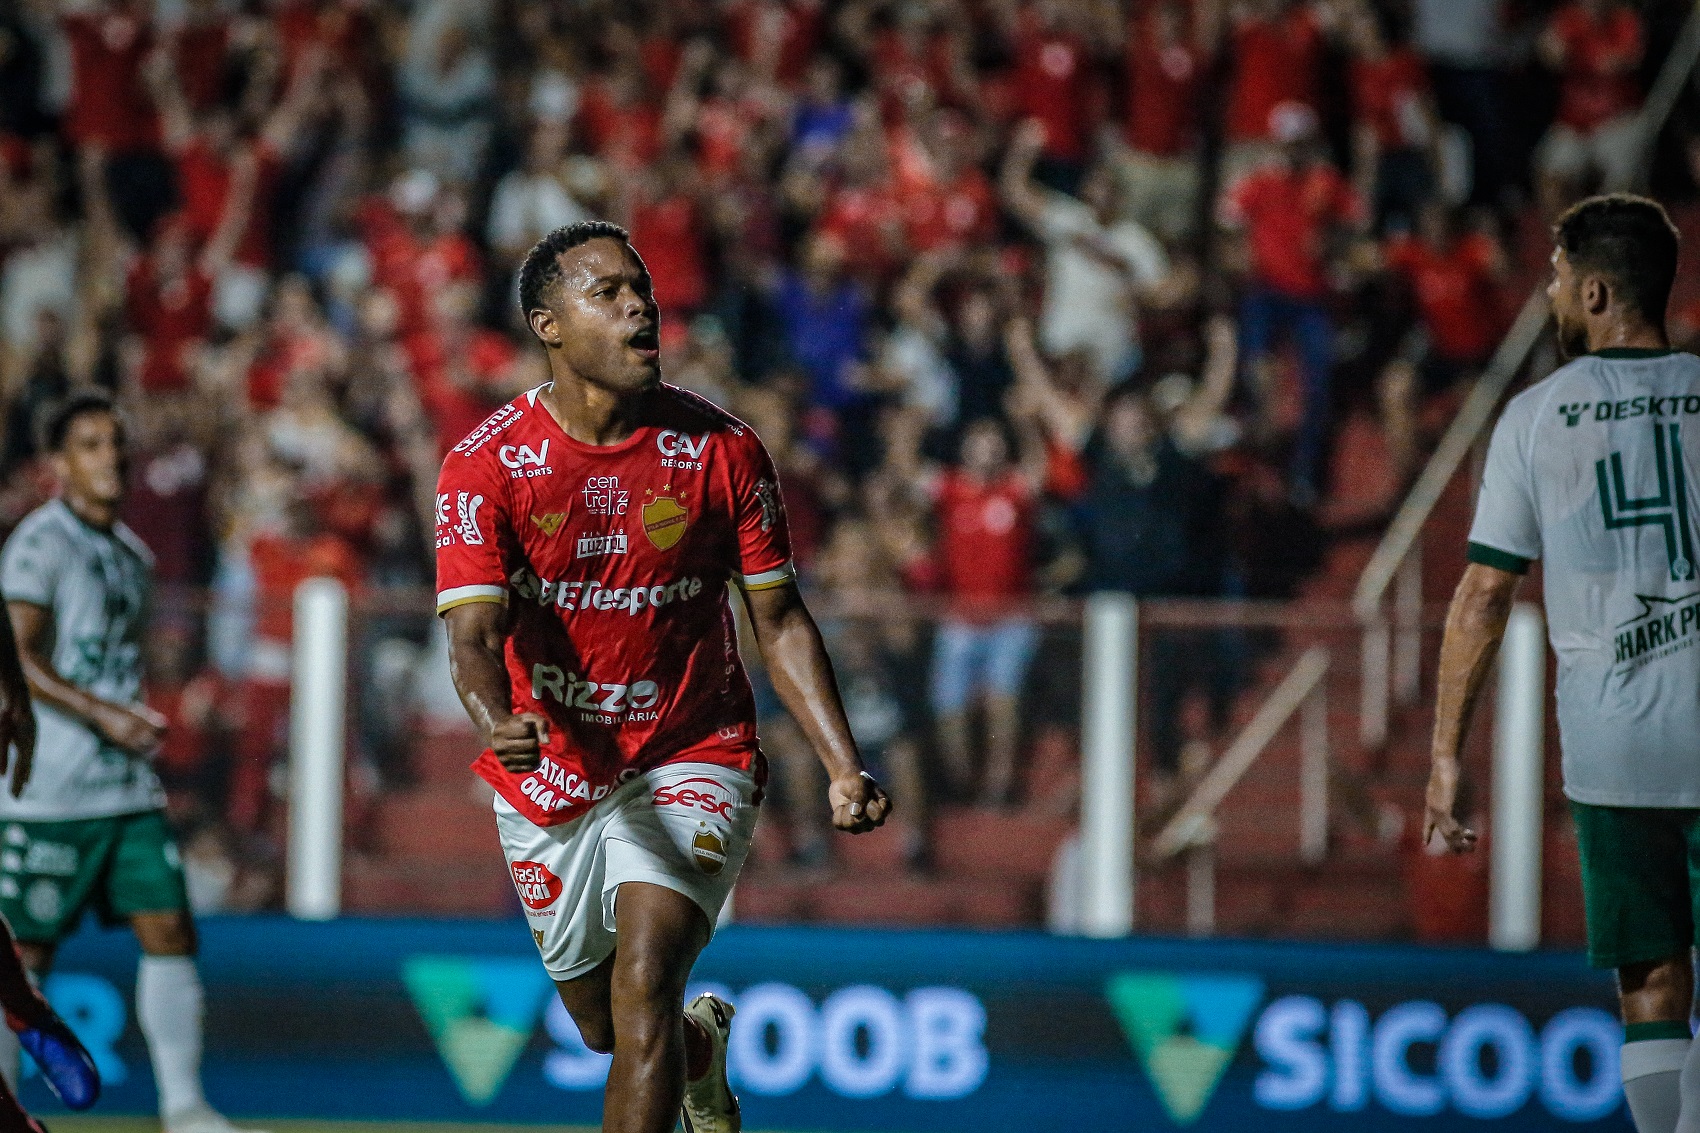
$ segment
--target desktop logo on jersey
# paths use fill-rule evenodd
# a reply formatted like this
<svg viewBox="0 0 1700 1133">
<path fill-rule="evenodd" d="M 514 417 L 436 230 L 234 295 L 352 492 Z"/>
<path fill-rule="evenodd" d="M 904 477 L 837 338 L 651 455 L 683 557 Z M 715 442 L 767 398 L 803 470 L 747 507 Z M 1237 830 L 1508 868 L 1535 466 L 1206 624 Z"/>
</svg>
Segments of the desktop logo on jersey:
<svg viewBox="0 0 1700 1133">
<path fill-rule="evenodd" d="M 1162 1105 L 1177 1125 L 1188 1126 L 1199 1120 L 1239 1048 L 1254 1013 L 1264 997 L 1264 982 L 1254 975 L 1205 973 L 1195 974 L 1131 971 L 1112 975 L 1105 990 L 1120 1025 L 1143 1066 Z"/>
<path fill-rule="evenodd" d="M 651 543 L 658 549 L 665 551 L 677 545 L 683 537 L 689 525 L 689 513 L 683 502 L 687 493 L 671 494 L 671 484 L 663 486 L 662 494 L 656 495 L 652 489 L 645 492 L 648 498 L 641 509 L 641 517 L 645 533 Z"/>
<path fill-rule="evenodd" d="M 1649 485 L 1627 483 L 1621 450 L 1595 462 L 1596 477 L 1603 518 L 1607 531 L 1642 526 L 1657 526 L 1662 530 L 1672 582 L 1692 581 L 1695 577 L 1695 558 L 1688 503 L 1688 491 L 1678 425 L 1653 424 L 1656 489 L 1651 495 L 1633 495 Z"/>
<path fill-rule="evenodd" d="M 495 1100 L 532 1035 L 553 987 L 547 973 L 534 960 L 521 958 L 416 955 L 403 962 L 403 982 L 459 1092 L 470 1105 L 483 1107 Z"/>
</svg>

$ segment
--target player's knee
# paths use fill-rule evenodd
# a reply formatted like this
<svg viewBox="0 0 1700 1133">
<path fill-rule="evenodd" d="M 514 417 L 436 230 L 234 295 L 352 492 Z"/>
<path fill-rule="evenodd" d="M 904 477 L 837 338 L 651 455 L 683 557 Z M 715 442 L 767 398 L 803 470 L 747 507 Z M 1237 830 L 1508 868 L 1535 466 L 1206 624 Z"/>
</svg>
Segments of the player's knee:
<svg viewBox="0 0 1700 1133">
<path fill-rule="evenodd" d="M 591 1018 L 574 1017 L 583 1044 L 590 1050 L 599 1054 L 612 1054 L 615 1043 L 615 1034 L 612 1020 L 605 1015 Z"/>
<path fill-rule="evenodd" d="M 194 956 L 197 944 L 193 922 L 187 914 L 140 914 L 131 921 L 143 953 L 155 956 Z"/>
</svg>

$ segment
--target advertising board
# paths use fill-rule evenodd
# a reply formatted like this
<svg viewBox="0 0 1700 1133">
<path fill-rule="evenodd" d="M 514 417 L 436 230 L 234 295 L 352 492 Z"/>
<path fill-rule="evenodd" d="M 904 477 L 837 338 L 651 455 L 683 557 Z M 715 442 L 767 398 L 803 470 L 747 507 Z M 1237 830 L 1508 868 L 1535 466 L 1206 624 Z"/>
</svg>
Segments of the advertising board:
<svg viewBox="0 0 1700 1133">
<path fill-rule="evenodd" d="M 1019 1131 L 1454 1129 L 1625 1129 L 1611 980 L 1567 952 L 1512 956 L 1465 950 L 1150 940 L 1094 941 L 1035 935 L 731 927 L 719 934 L 697 968 L 698 986 L 716 988 L 738 1006 L 729 1060 L 749 1128 L 798 1130 Z M 595 1124 L 608 1058 L 586 1050 L 539 964 L 522 922 L 343 921 L 313 925 L 266 917 L 208 921 L 202 963 L 208 1002 L 207 1090 L 214 1103 L 240 1116 Z M 102 1112 L 145 1113 L 154 1105 L 150 1071 L 131 1005 L 136 951 L 126 934 L 86 932 L 67 943 L 48 992 L 96 1053 L 109 1084 Z M 32 1082 L 26 1100 L 52 1114 L 46 1090 Z"/>
</svg>

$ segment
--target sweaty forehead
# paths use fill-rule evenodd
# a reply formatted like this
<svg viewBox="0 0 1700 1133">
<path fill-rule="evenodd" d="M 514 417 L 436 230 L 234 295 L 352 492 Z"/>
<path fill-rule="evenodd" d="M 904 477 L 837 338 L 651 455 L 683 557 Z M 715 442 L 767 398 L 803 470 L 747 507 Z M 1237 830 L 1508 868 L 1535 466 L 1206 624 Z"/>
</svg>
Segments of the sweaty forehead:
<svg viewBox="0 0 1700 1133">
<path fill-rule="evenodd" d="M 599 237 L 562 252 L 560 258 L 563 282 L 569 288 L 584 288 L 599 279 L 613 277 L 635 279 L 644 272 L 643 263 L 629 246 L 613 238 Z"/>
</svg>

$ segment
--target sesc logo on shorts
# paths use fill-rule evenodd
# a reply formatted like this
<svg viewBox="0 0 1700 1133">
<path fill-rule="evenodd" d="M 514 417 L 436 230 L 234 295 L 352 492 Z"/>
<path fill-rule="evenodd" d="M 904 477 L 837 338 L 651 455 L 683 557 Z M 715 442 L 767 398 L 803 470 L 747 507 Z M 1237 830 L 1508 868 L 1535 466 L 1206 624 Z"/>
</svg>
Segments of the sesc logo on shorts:
<svg viewBox="0 0 1700 1133">
<path fill-rule="evenodd" d="M 715 779 L 705 776 L 694 776 L 676 783 L 658 787 L 652 798 L 652 804 L 658 807 L 675 806 L 716 816 L 728 822 L 739 800 L 735 792 Z"/>
<path fill-rule="evenodd" d="M 511 873 L 519 896 L 529 910 L 542 912 L 559 899 L 563 890 L 563 882 L 542 863 L 522 860 L 511 863 Z"/>
</svg>

